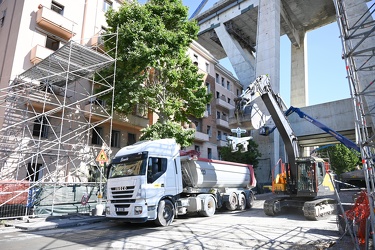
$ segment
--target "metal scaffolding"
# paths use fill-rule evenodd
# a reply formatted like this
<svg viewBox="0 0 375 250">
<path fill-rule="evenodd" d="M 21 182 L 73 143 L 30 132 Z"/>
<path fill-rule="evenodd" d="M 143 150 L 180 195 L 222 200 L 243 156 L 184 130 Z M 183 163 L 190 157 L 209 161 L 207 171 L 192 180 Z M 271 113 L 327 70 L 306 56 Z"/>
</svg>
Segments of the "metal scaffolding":
<svg viewBox="0 0 375 250">
<path fill-rule="evenodd" d="M 374 40 L 375 30 L 375 23 L 373 19 L 375 8 L 374 3 L 366 8 L 366 2 L 362 1 L 349 4 L 347 0 L 334 0 L 337 16 L 337 21 L 340 31 L 343 49 L 343 59 L 345 60 L 349 85 L 355 113 L 355 125 L 357 142 L 361 149 L 362 167 L 364 174 L 366 185 L 367 196 L 369 201 L 369 209 L 368 228 L 371 224 L 371 230 L 367 236 L 366 242 L 368 246 L 369 236 L 375 244 L 375 237 L 374 196 L 375 189 L 374 186 L 375 181 L 374 168 L 374 135 L 370 135 L 367 127 L 371 124 L 373 132 L 375 117 L 375 100 L 374 96 L 375 90 L 373 84 L 375 81 L 375 44 Z M 359 245 L 358 239 L 355 234 L 355 246 Z M 358 10 L 365 10 L 359 13 Z"/>
<path fill-rule="evenodd" d="M 32 197 L 40 193 L 41 185 L 51 187 L 52 212 L 57 200 L 55 192 L 65 186 L 87 183 L 98 185 L 92 177 L 93 173 L 103 174 L 102 169 L 95 160 L 98 154 L 102 149 L 110 156 L 111 134 L 104 137 L 98 126 L 106 126 L 112 132 L 112 105 L 107 105 L 100 99 L 103 95 L 114 97 L 117 47 L 105 53 L 103 49 L 104 39 L 117 39 L 117 34 L 96 37 L 97 41 L 94 46 L 89 47 L 70 41 L 46 58 L 17 77 L 5 88 L 0 90 L 0 106 L 4 111 L 3 123 L 0 132 L 0 199 L 0 217 L 10 217 L 1 213 L 1 207 L 11 204 L 17 204 L 21 203 L 26 205 L 25 215 L 31 214 L 29 210 L 34 206 Z M 98 72 L 103 69 L 113 67 L 113 75 L 104 78 Z M 26 201 L 21 197 L 26 197 Z"/>
</svg>

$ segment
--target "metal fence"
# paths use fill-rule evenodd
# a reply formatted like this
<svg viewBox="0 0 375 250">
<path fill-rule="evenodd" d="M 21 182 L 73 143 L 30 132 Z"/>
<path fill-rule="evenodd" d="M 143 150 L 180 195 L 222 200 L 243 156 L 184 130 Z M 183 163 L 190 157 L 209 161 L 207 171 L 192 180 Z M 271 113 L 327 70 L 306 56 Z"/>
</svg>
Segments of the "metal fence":
<svg viewBox="0 0 375 250">
<path fill-rule="evenodd" d="M 62 215 L 74 213 L 80 213 L 91 214 L 97 202 L 97 198 L 99 191 L 104 190 L 99 188 L 99 183 L 63 183 L 59 184 L 51 183 L 38 183 L 34 185 L 30 182 L 4 182 L 0 182 L 0 219 L 5 219 L 22 217 L 29 216 L 27 217 L 42 215 Z"/>
</svg>

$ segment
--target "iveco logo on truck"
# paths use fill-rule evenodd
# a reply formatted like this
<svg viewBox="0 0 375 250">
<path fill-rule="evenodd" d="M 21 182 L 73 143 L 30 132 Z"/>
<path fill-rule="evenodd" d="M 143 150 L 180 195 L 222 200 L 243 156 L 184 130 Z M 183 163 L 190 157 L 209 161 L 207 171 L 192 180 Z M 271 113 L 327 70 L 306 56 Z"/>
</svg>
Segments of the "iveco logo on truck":
<svg viewBox="0 0 375 250">
<path fill-rule="evenodd" d="M 126 186 L 120 186 L 122 187 L 117 187 L 116 186 L 115 191 L 123 191 L 127 190 L 127 187 Z"/>
</svg>

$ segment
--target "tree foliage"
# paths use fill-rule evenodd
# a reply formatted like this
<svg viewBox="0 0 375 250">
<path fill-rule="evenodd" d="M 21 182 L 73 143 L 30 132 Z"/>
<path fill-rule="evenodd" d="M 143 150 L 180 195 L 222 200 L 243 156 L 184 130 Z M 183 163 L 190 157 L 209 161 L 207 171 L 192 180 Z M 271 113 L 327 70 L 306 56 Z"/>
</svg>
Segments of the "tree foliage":
<svg viewBox="0 0 375 250">
<path fill-rule="evenodd" d="M 360 164 L 360 154 L 357 152 L 346 147 L 345 145 L 341 144 L 334 144 L 336 145 L 324 149 L 322 153 L 326 153 L 328 155 L 330 162 L 332 170 L 339 176 L 342 172 L 343 173 L 355 170 L 358 164 Z"/>
<path fill-rule="evenodd" d="M 188 9 L 183 5 L 181 0 L 151 0 L 144 5 L 134 2 L 130 3 L 126 1 L 118 11 L 111 10 L 107 12 L 108 33 L 114 33 L 118 31 L 118 41 L 112 39 L 104 44 L 108 51 L 117 46 L 117 58 L 114 105 L 114 110 L 127 114 L 131 113 L 138 105 L 144 105 L 152 112 L 158 115 L 158 124 L 152 125 L 144 130 L 145 134 L 142 139 L 151 137 L 155 138 L 167 136 L 179 137 L 190 136 L 192 132 L 186 133 L 176 129 L 177 124 L 188 122 L 188 116 L 191 115 L 198 118 L 202 117 L 210 98 L 203 84 L 203 74 L 198 74 L 198 69 L 187 55 L 188 48 L 192 41 L 196 39 L 199 28 L 195 21 L 187 21 Z M 101 73 L 111 79 L 113 73 L 113 69 L 107 69 Z M 189 138 L 181 139 L 184 144 Z M 172 131 L 167 132 L 168 128 Z"/>
<path fill-rule="evenodd" d="M 251 140 L 250 140 L 248 145 L 247 152 L 241 152 L 242 145 L 239 146 L 240 149 L 238 151 L 232 152 L 232 148 L 229 145 L 221 148 L 220 153 L 223 160 L 228 161 L 241 163 L 250 164 L 255 168 L 258 166 L 258 158 L 261 157 L 261 153 L 258 150 L 258 146 L 255 141 Z"/>
</svg>

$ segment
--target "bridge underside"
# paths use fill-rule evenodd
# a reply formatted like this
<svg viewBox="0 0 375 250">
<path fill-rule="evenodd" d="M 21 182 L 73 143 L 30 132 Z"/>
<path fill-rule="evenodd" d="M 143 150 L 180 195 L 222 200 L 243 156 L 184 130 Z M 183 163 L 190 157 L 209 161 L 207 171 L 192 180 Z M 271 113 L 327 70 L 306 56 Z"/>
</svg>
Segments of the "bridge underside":
<svg viewBox="0 0 375 250">
<path fill-rule="evenodd" d="M 222 0 L 217 3 L 211 8 L 195 18 L 201 27 L 201 30 L 198 36 L 198 42 L 210 51 L 216 58 L 220 59 L 228 57 L 214 29 L 220 23 L 224 24 L 226 29 L 229 34 L 240 43 L 242 47 L 252 52 L 256 52 L 256 43 L 258 12 L 258 1 L 254 1 Z M 321 0 L 307 1 L 285 0 L 281 0 L 280 36 L 287 34 L 293 45 L 299 47 L 300 43 L 300 36 L 306 32 L 320 27 L 326 25 L 335 21 L 335 9 L 333 1 Z M 232 8 L 238 8 L 242 10 L 239 15 L 227 19 L 227 11 Z M 252 5 L 248 2 L 254 2 Z"/>
</svg>

